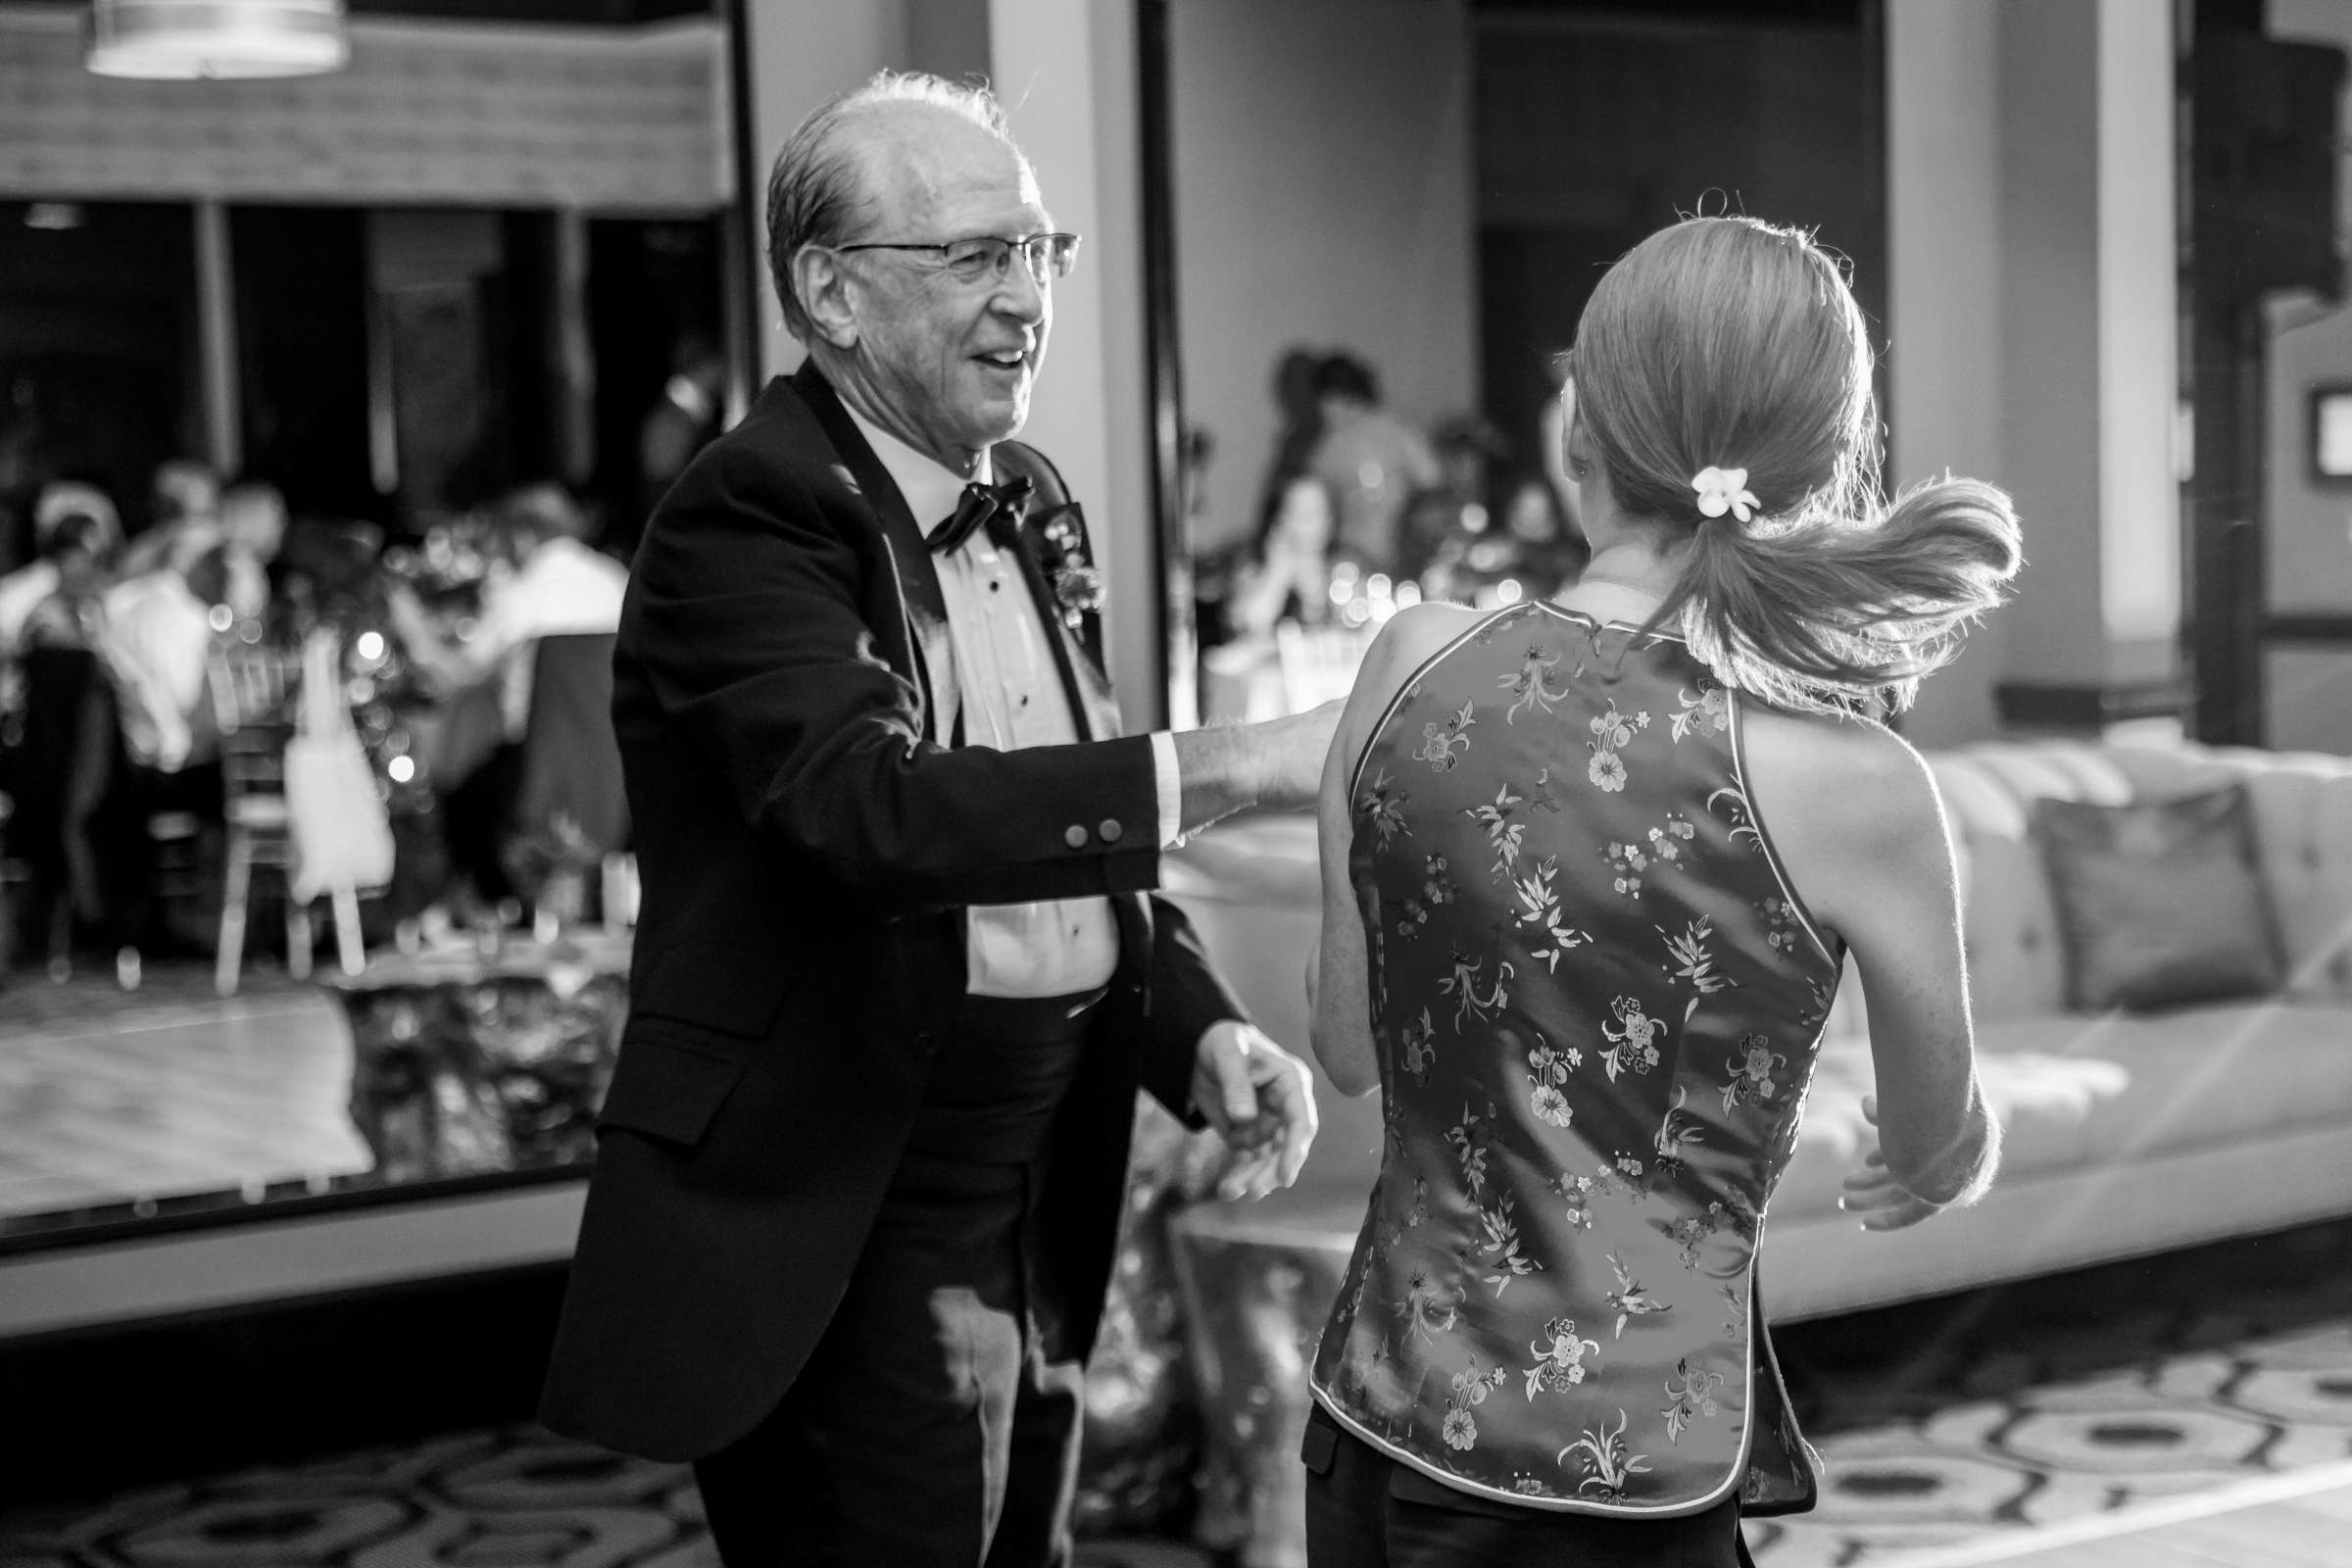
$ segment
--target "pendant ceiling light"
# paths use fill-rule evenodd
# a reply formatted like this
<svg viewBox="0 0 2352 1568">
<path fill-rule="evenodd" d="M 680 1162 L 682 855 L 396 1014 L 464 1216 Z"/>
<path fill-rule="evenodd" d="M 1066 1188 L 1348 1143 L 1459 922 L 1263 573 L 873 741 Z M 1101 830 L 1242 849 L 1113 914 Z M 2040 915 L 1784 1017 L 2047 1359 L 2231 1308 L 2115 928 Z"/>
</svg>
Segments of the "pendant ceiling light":
<svg viewBox="0 0 2352 1568">
<path fill-rule="evenodd" d="M 243 78 L 310 74 L 337 71 L 349 59 L 342 0 L 91 0 L 85 65 L 94 74 L 113 76 L 169 79 Z"/>
</svg>

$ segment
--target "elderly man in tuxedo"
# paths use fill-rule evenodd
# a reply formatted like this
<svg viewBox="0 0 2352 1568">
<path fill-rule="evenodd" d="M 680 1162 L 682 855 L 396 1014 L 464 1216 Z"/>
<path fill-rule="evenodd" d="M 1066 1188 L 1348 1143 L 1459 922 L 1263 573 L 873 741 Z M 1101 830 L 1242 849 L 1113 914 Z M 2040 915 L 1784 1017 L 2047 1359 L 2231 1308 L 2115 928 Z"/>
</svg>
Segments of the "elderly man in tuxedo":
<svg viewBox="0 0 2352 1568">
<path fill-rule="evenodd" d="M 544 1405 L 549 1425 L 641 1455 L 692 1459 L 727 1564 L 1047 1565 L 1067 1561 L 1082 1378 L 1106 1287 L 1137 1087 L 1234 1145 L 1226 1191 L 1258 1195 L 1295 1178 L 1316 1125 L 1306 1068 L 1247 1023 L 1177 910 L 1152 896 L 1163 848 L 1230 809 L 1309 800 L 1335 721 L 1329 710 L 1261 726 L 1123 738 L 1100 658 L 1099 588 L 1082 515 L 1044 456 L 1009 439 L 1023 421 L 1076 237 L 1055 232 L 1031 172 L 987 91 L 887 74 L 811 116 L 782 148 L 768 185 L 769 259 L 786 319 L 808 359 L 694 461 L 659 507 L 635 561 L 616 648 L 614 705 L 643 883 L 631 1001 Z"/>
</svg>

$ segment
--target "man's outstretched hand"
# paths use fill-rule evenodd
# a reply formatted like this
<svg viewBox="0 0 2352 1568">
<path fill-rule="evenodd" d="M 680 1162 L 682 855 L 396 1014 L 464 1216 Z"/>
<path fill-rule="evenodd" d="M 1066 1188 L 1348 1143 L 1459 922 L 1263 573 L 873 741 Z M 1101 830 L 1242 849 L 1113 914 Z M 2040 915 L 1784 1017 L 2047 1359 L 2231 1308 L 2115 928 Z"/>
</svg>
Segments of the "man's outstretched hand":
<svg viewBox="0 0 2352 1568">
<path fill-rule="evenodd" d="M 1857 1218 L 1863 1230 L 1888 1231 L 1909 1227 L 1939 1212 L 1943 1206 L 1916 1195 L 1889 1171 L 1875 1137 L 1860 1167 L 1845 1178 L 1838 1207 Z M 1865 1118 L 1875 1130 L 1879 1124 L 1875 1097 L 1865 1096 L 1860 1103 Z"/>
<path fill-rule="evenodd" d="M 1258 1198 L 1294 1183 L 1303 1165 L 1318 1126 L 1310 1070 L 1302 1060 L 1284 1050 L 1254 1026 L 1226 1019 L 1205 1030 L 1199 1045 L 1192 1086 L 1193 1103 L 1224 1139 L 1230 1152 L 1229 1163 L 1217 1186 L 1222 1199 Z"/>
<path fill-rule="evenodd" d="M 1246 724 L 1220 724 L 1172 735 L 1181 788 L 1180 825 L 1185 833 L 1197 832 L 1229 813 L 1244 808 L 1296 809 L 1313 805 L 1344 705 L 1336 699 L 1301 713 Z"/>
</svg>

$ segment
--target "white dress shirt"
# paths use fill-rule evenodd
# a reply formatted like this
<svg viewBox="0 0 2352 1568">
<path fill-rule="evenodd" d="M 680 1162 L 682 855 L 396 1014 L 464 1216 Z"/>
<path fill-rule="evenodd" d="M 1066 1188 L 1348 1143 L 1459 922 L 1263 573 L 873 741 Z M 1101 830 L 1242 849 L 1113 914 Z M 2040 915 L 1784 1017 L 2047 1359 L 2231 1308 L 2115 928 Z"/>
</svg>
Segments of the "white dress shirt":
<svg viewBox="0 0 2352 1568">
<path fill-rule="evenodd" d="M 116 679 L 122 731 L 132 760 L 163 772 L 178 772 L 192 760 L 199 721 L 207 719 L 207 666 L 213 636 L 208 608 L 176 570 L 161 569 L 117 583 L 105 591 L 98 651 Z"/>
<path fill-rule="evenodd" d="M 952 735 L 959 712 L 964 742 L 1005 750 L 1075 742 L 1078 732 L 1037 605 L 1027 589 L 1018 561 L 1000 550 L 981 528 L 955 552 L 933 557 L 947 610 L 954 667 L 948 689 L 936 692 L 940 735 Z M 1029 904 L 970 906 L 967 917 L 967 992 L 1000 997 L 1053 997 L 1084 991 L 1108 982 L 1118 958 L 1117 930 L 1108 900 L 1099 897 Z M 919 528 L 927 532 L 954 514 L 967 480 L 911 448 L 851 409 L 850 413 L 906 501 Z M 1180 836 L 1180 786 L 1172 737 L 1159 731 L 1152 738 L 1159 821 L 1157 842 L 1164 850 Z M 985 454 L 971 481 L 993 484 L 993 464 Z"/>
<path fill-rule="evenodd" d="M 467 646 L 474 659 L 498 665 L 502 715 L 509 741 L 520 741 L 527 727 L 536 640 L 551 636 L 617 632 L 628 570 L 618 562 L 569 538 L 559 536 L 540 541 L 517 569 L 485 585 L 483 608 Z"/>
<path fill-rule="evenodd" d="M 57 591 L 62 581 L 60 570 L 53 561 L 40 560 L 0 577 L 0 658 L 10 654 L 21 640 L 35 609 Z"/>
</svg>

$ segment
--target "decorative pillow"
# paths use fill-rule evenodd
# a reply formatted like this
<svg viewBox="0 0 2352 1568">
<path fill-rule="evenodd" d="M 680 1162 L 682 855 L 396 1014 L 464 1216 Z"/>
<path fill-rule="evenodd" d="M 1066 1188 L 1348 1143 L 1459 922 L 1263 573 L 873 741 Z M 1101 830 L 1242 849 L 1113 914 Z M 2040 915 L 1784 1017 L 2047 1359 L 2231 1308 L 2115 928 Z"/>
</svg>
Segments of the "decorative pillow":
<svg viewBox="0 0 2352 1568">
<path fill-rule="evenodd" d="M 2275 992 L 2283 985 L 2284 970 L 2273 913 L 2259 871 L 2247 790 L 2240 784 L 2205 794 L 2117 807 L 2045 799 L 2034 807 L 2034 830 L 2047 869 L 2065 956 L 2069 1005 L 2077 1010 L 2145 1009 Z"/>
</svg>

